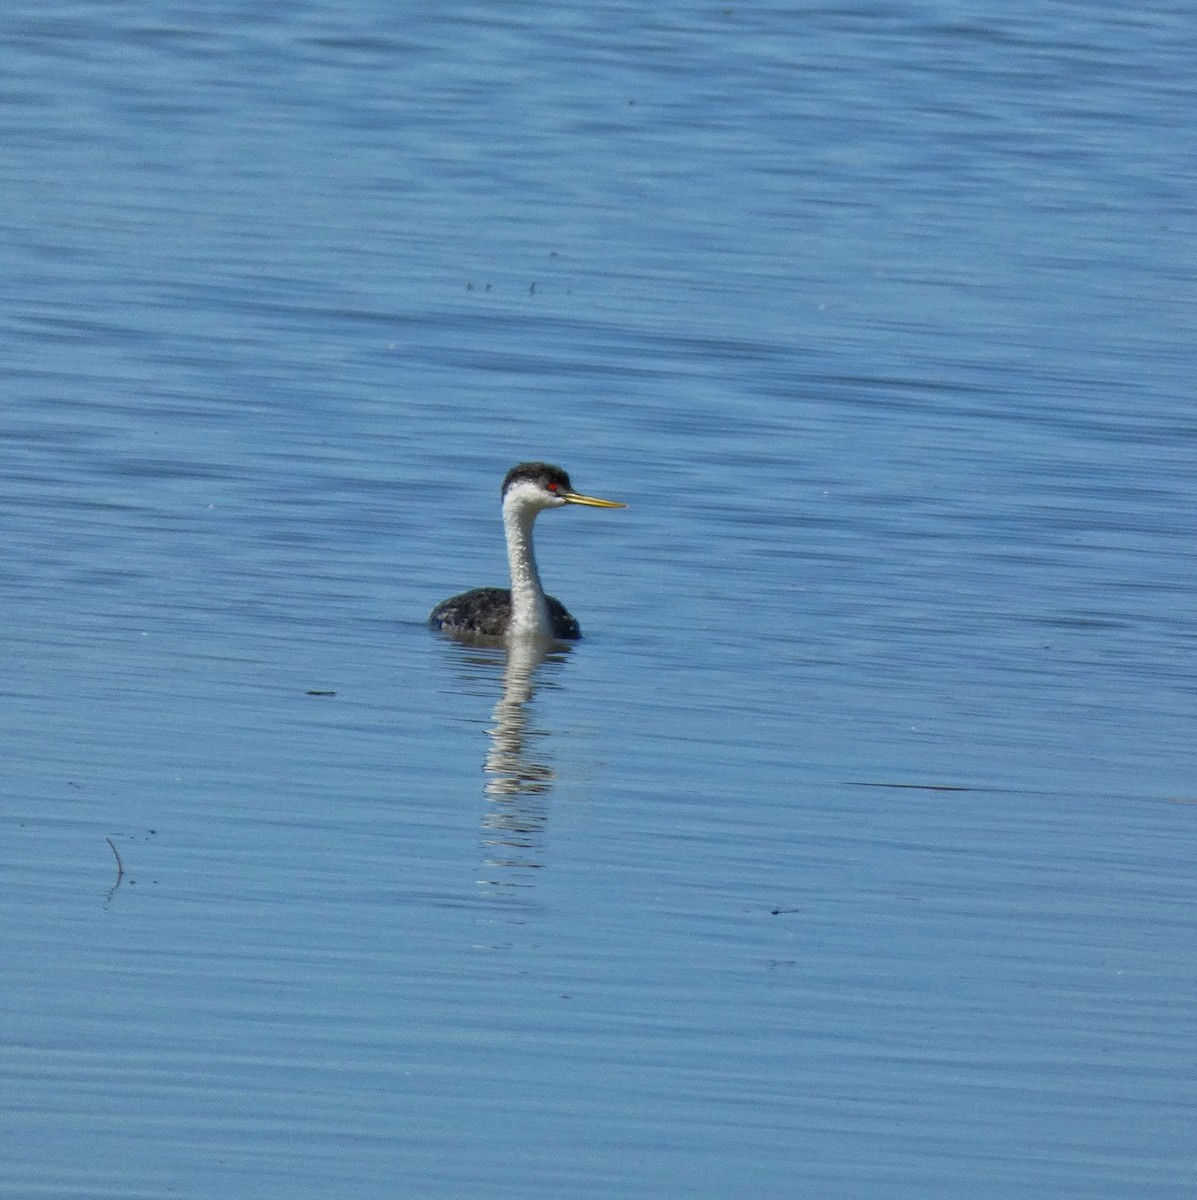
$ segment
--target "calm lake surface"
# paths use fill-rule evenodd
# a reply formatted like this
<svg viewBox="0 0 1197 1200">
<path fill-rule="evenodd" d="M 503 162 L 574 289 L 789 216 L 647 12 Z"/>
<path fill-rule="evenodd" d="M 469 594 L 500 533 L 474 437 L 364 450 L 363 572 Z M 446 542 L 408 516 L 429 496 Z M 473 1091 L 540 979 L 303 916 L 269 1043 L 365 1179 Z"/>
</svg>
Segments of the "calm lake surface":
<svg viewBox="0 0 1197 1200">
<path fill-rule="evenodd" d="M 965 4 L 435 6 L 68 3 L 9 3 L 0 17 L 0 253 L 4 791 L 0 814 L 0 1196 L 62 1200 L 536 1197 L 1189 1198 L 1197 1181 L 1197 624 L 1196 20 L 1190 3 L 1027 3 L 1008 16 Z M 628 510 L 548 512 L 536 528 L 545 582 L 581 620 L 586 640 L 546 657 L 459 646 L 428 633 L 427 611 L 453 591 L 505 581 L 497 487 L 510 464 L 534 457 L 563 464 L 580 490 L 629 502 Z"/>
</svg>

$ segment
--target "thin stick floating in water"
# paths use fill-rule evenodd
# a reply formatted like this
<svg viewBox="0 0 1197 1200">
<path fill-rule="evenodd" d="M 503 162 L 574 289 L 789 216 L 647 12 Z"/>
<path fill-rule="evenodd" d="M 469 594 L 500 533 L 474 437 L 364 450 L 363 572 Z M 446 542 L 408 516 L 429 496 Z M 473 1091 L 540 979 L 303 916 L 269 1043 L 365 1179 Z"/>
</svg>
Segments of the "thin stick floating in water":
<svg viewBox="0 0 1197 1200">
<path fill-rule="evenodd" d="M 920 790 L 938 792 L 970 792 L 974 790 L 971 786 L 923 784 L 873 781 L 849 780 L 844 782 L 846 786 L 887 788 L 901 790 Z"/>
<path fill-rule="evenodd" d="M 106 836 L 106 839 L 115 857 L 117 866 L 117 875 L 114 887 L 119 886 L 124 874 L 122 861 L 116 846 L 111 838 Z"/>
</svg>

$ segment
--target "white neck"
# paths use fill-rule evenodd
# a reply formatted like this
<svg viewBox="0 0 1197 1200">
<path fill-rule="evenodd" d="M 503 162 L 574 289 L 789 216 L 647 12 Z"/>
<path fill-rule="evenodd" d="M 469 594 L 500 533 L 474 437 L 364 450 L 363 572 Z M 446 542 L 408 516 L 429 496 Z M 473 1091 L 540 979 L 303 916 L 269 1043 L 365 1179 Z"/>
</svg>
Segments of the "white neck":
<svg viewBox="0 0 1197 1200">
<path fill-rule="evenodd" d="M 516 489 L 512 489 L 504 502 L 503 512 L 511 585 L 512 611 L 508 636 L 547 638 L 551 636 L 548 610 L 534 555 L 531 527 L 540 508 L 520 499 Z"/>
</svg>

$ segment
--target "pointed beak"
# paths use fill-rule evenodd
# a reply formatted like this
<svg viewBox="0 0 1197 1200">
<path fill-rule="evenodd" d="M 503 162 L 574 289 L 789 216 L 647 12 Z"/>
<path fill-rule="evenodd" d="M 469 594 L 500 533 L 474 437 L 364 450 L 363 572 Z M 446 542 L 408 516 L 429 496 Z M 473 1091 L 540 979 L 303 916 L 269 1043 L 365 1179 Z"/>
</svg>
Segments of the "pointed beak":
<svg viewBox="0 0 1197 1200">
<path fill-rule="evenodd" d="M 628 506 L 624 503 L 588 496 L 572 492 L 558 492 L 559 498 L 570 503 L 599 508 L 623 508 Z"/>
</svg>

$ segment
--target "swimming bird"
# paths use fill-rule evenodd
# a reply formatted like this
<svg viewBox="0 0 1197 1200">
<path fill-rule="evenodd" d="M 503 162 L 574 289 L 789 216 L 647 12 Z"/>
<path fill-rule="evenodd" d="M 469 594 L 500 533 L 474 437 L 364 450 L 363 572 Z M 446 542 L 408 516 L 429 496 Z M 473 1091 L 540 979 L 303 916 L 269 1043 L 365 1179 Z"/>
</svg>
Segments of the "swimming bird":
<svg viewBox="0 0 1197 1200">
<path fill-rule="evenodd" d="M 573 504 L 601 508 L 623 508 L 627 505 L 574 492 L 568 474 L 558 466 L 540 462 L 526 462 L 513 467 L 503 480 L 501 495 L 511 588 L 478 588 L 452 597 L 437 605 L 428 618 L 431 628 L 466 637 L 576 640 L 582 636 L 578 622 L 557 599 L 544 593 L 533 552 L 532 527 L 536 516 L 543 510 Z"/>
</svg>

